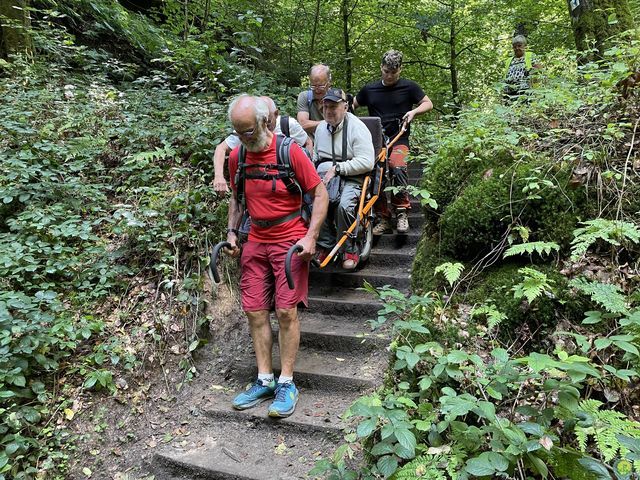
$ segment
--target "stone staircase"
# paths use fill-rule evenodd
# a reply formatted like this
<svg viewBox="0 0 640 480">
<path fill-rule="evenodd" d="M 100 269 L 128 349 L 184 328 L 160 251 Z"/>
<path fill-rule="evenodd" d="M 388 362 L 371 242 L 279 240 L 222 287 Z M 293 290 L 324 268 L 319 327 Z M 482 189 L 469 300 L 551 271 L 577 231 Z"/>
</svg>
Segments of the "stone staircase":
<svg viewBox="0 0 640 480">
<path fill-rule="evenodd" d="M 310 277 L 309 309 L 301 313 L 301 343 L 295 370 L 295 381 L 300 391 L 300 397 L 295 414 L 285 419 L 272 419 L 266 416 L 268 402 L 243 412 L 231 409 L 231 400 L 256 374 L 253 355 L 249 354 L 244 360 L 229 368 L 228 388 L 205 392 L 199 407 L 201 411 L 189 441 L 165 447 L 146 461 L 156 480 L 200 479 L 277 480 L 306 478 L 317 459 L 329 457 L 342 439 L 343 420 L 341 416 L 351 403 L 379 386 L 387 367 L 389 338 L 385 333 L 371 332 L 366 320 L 376 317 L 381 304 L 370 295 L 359 289 L 365 280 L 375 286 L 389 285 L 408 293 L 410 282 L 410 271 L 422 223 L 419 203 L 412 201 L 411 230 L 408 235 L 389 234 L 378 238 L 367 267 L 349 274 L 336 267 L 312 270 Z M 415 184 L 421 173 L 421 168 L 410 165 L 410 178 Z M 274 344 L 274 367 L 278 375 L 279 360 L 276 340 Z M 273 321 L 274 335 L 277 341 L 277 322 Z"/>
</svg>

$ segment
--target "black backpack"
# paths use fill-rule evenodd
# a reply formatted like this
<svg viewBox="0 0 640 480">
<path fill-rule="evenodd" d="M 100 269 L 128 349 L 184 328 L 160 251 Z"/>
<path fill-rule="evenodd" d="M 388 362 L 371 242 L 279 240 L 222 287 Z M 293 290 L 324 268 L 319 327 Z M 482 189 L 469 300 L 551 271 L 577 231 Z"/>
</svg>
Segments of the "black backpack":
<svg viewBox="0 0 640 480">
<path fill-rule="evenodd" d="M 289 116 L 280 116 L 280 127 L 282 135 L 286 137 L 290 137 L 290 131 Z"/>
<path fill-rule="evenodd" d="M 238 155 L 238 166 L 235 177 L 236 193 L 236 199 L 243 213 L 239 228 L 239 238 L 242 243 L 247 239 L 251 223 L 263 228 L 281 224 L 300 216 L 307 222 L 310 217 L 308 203 L 304 201 L 304 192 L 296 178 L 295 173 L 290 161 L 290 151 L 293 141 L 289 136 L 276 135 L 276 164 L 246 164 L 246 147 L 240 143 Z M 245 183 L 246 179 L 272 181 L 272 191 L 276 191 L 276 181 L 281 180 L 289 193 L 300 197 L 300 208 L 282 217 L 272 220 L 250 219 L 246 206 Z M 267 173 L 267 170 L 275 170 L 275 173 Z M 260 171 L 251 171 L 256 169 Z"/>
</svg>

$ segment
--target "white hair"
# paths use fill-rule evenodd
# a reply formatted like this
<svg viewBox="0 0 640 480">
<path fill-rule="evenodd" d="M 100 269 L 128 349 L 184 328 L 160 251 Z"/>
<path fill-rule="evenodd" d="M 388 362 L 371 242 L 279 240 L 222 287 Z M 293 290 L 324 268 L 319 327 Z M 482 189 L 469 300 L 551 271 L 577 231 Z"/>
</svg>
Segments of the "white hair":
<svg viewBox="0 0 640 480">
<path fill-rule="evenodd" d="M 512 40 L 512 44 L 521 43 L 521 44 L 526 46 L 527 44 L 527 40 L 525 36 L 523 35 L 515 35 Z"/>
<path fill-rule="evenodd" d="M 332 75 L 331 72 L 330 67 L 325 64 L 314 64 L 310 69 L 309 75 L 310 77 L 315 74 L 318 75 L 324 73 L 329 81 L 333 80 L 332 79 Z"/>
<path fill-rule="evenodd" d="M 256 124 L 260 124 L 268 121 L 269 113 L 269 108 L 266 102 L 260 98 L 251 96 L 247 94 L 241 94 L 234 98 L 229 105 L 228 110 L 228 117 L 231 122 L 232 112 L 240 101 L 247 99 L 253 99 L 253 108 L 255 115 Z"/>
</svg>

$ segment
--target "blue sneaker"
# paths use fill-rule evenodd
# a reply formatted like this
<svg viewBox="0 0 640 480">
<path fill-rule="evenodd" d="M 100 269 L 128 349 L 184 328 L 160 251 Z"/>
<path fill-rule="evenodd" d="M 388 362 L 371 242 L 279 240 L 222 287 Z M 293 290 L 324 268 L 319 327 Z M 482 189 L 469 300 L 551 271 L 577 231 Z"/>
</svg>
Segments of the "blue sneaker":
<svg viewBox="0 0 640 480">
<path fill-rule="evenodd" d="M 295 410 L 299 395 L 298 390 L 293 382 L 288 382 L 286 383 L 278 383 L 275 392 L 275 399 L 269 407 L 268 414 L 271 417 L 289 417 Z"/>
<path fill-rule="evenodd" d="M 260 380 L 256 380 L 246 391 L 239 394 L 234 399 L 232 404 L 234 409 L 242 410 L 250 408 L 268 399 L 273 398 L 275 392 L 277 388 L 277 383 L 273 380 L 265 386 Z"/>
</svg>

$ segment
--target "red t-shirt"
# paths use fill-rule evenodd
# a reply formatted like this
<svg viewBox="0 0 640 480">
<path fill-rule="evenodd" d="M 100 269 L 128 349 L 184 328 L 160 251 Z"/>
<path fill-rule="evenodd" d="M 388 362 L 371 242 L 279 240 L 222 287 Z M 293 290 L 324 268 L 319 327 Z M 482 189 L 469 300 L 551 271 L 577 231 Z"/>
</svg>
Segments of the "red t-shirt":
<svg viewBox="0 0 640 480">
<path fill-rule="evenodd" d="M 300 209 L 302 197 L 289 193 L 281 179 L 277 180 L 275 193 L 272 189 L 273 185 L 272 180 L 253 179 L 246 178 L 245 183 L 245 196 L 247 210 L 252 218 L 269 221 L 278 219 Z M 252 223 L 248 240 L 263 243 L 277 243 L 289 240 L 296 240 L 305 236 L 308 229 L 301 217 L 297 217 L 284 223 L 263 228 Z M 319 184 L 321 180 L 309 158 L 296 143 L 292 142 L 290 152 L 290 160 L 296 179 L 303 191 L 307 192 Z M 274 135 L 271 145 L 267 150 L 260 152 L 246 152 L 246 164 L 276 164 L 276 135 Z M 238 165 L 238 156 L 239 148 L 235 147 L 229 155 L 229 170 L 232 190 L 236 192 L 235 178 Z M 246 172 L 257 173 L 260 169 L 250 168 Z M 267 173 L 277 173 L 277 170 L 271 170 Z"/>
</svg>

